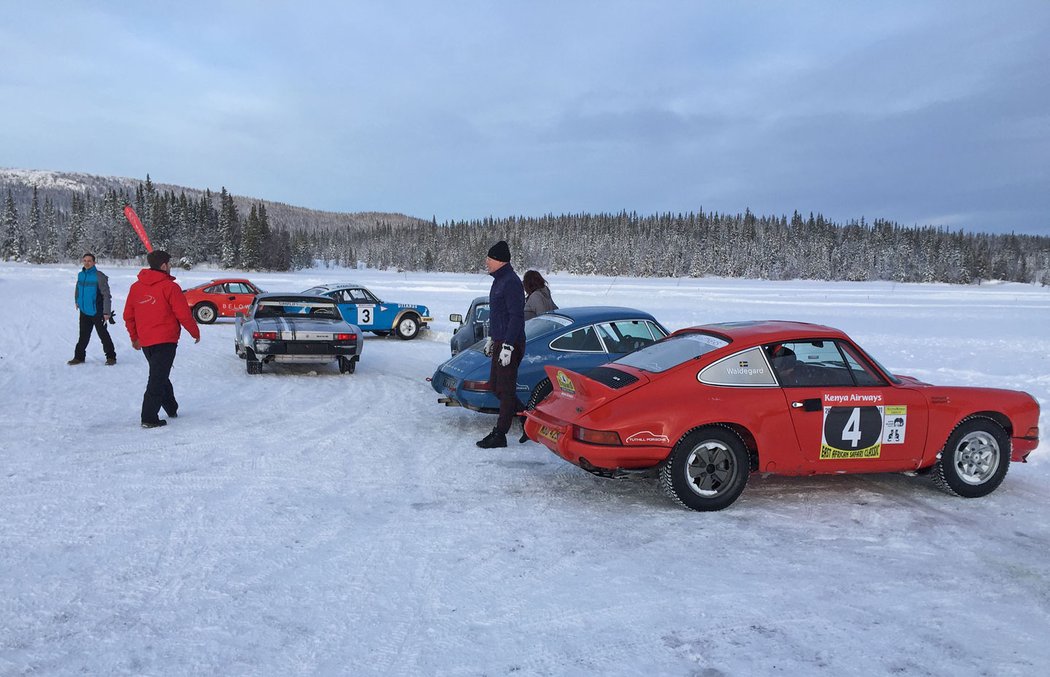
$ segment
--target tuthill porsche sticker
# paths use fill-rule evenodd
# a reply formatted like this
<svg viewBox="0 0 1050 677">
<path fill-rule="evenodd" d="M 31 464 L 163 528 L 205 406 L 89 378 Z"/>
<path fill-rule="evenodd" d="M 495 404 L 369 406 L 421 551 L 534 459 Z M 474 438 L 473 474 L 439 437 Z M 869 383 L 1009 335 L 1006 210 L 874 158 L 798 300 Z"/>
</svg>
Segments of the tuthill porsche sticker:
<svg viewBox="0 0 1050 677">
<path fill-rule="evenodd" d="M 669 438 L 665 435 L 656 434 L 650 431 L 639 431 L 627 437 L 626 442 L 639 444 L 646 443 L 669 443 Z"/>
<path fill-rule="evenodd" d="M 570 394 L 575 394 L 575 388 L 573 383 L 563 371 L 559 370 L 556 375 L 559 388 L 564 392 Z"/>
</svg>

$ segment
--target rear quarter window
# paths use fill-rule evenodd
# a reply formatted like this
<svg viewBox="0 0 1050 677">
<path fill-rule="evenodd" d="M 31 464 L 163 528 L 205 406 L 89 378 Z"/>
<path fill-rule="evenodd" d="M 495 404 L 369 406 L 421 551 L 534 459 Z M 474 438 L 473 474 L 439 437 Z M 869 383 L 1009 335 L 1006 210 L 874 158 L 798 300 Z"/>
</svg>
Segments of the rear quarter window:
<svg viewBox="0 0 1050 677">
<path fill-rule="evenodd" d="M 700 382 L 711 385 L 736 386 L 773 386 L 777 385 L 768 363 L 760 347 L 755 347 L 722 359 L 710 365 L 698 373 L 697 377 Z"/>
</svg>

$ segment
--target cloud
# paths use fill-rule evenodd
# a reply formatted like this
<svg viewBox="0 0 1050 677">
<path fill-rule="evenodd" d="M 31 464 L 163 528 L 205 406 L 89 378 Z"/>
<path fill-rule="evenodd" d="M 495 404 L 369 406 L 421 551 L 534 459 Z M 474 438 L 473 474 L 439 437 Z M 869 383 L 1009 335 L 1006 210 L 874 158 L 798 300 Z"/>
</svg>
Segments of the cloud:
<svg viewBox="0 0 1050 677">
<path fill-rule="evenodd" d="M 1049 232 L 1046 181 L 1050 158 L 1049 6 L 1026 1 L 993 7 L 979 2 L 845 4 L 556 2 L 438 4 L 396 0 L 386 3 L 184 3 L 178 10 L 149 4 L 110 9 L 45 1 L 14 6 L 1 30 L 0 141 L 7 165 L 137 176 L 194 186 L 226 185 L 237 192 L 331 210 L 383 209 L 442 219 L 571 211 L 684 211 L 698 208 L 775 213 L 820 211 L 835 219 L 883 217 L 909 223 L 941 218 L 965 227 Z"/>
</svg>

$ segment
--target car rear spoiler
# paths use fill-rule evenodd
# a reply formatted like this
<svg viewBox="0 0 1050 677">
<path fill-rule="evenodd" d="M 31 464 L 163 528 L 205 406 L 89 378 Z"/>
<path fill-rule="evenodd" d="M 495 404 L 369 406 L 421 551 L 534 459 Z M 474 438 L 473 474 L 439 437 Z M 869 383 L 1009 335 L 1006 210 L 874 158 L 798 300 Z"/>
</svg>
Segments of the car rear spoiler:
<svg viewBox="0 0 1050 677">
<path fill-rule="evenodd" d="M 553 391 L 567 397 L 585 402 L 588 410 L 595 408 L 620 394 L 617 390 L 577 372 L 556 366 L 545 366 L 544 368 L 553 387 Z"/>
</svg>

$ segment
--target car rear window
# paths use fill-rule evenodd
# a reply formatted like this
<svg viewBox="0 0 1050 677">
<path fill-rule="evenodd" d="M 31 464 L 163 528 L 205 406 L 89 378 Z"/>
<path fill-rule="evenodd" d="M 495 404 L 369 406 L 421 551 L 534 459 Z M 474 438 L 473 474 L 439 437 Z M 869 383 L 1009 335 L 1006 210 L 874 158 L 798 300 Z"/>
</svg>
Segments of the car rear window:
<svg viewBox="0 0 1050 677">
<path fill-rule="evenodd" d="M 572 324 L 571 320 L 565 317 L 548 313 L 538 317 L 527 320 L 524 325 L 526 340 L 530 340 L 535 337 L 557 330 Z"/>
<path fill-rule="evenodd" d="M 730 344 L 727 340 L 721 337 L 699 332 L 693 332 L 670 337 L 636 351 L 614 361 L 614 364 L 621 364 L 657 374 Z"/>
</svg>

